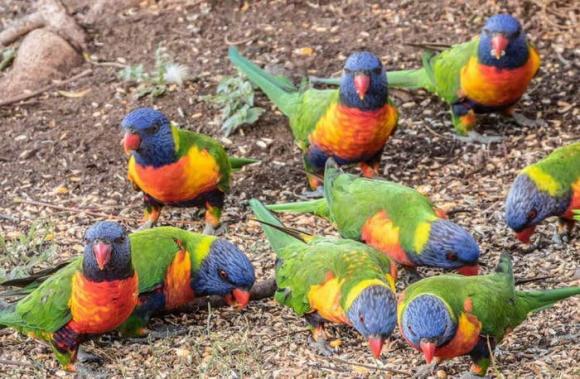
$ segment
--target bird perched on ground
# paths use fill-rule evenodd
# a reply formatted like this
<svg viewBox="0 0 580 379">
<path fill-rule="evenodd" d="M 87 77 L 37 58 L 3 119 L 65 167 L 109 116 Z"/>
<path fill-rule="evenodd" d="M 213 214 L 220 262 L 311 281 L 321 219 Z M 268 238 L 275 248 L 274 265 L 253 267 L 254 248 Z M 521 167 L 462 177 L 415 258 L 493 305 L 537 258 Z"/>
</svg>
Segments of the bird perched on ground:
<svg viewBox="0 0 580 379">
<path fill-rule="evenodd" d="M 425 44 L 426 51 L 423 57 L 423 68 L 414 70 L 393 71 L 388 73 L 389 86 L 396 88 L 423 88 L 436 94 L 451 106 L 452 121 L 456 132 L 462 135 L 469 134 L 471 140 L 489 141 L 472 130 L 476 123 L 476 114 L 499 112 L 512 116 L 520 123 L 525 123 L 525 117 L 513 113 L 513 107 L 525 92 L 531 80 L 536 74 L 540 65 L 540 59 L 537 51 L 527 40 L 526 35 L 517 19 L 507 14 L 499 14 L 488 18 L 480 34 L 468 42 L 450 47 L 437 54 L 433 51 L 441 46 L 437 44 Z M 338 79 L 324 80 L 317 81 L 337 84 Z"/>
<path fill-rule="evenodd" d="M 206 234 L 213 234 L 220 225 L 220 219 L 225 195 L 230 189 L 231 171 L 256 161 L 251 159 L 229 158 L 221 144 L 208 136 L 181 129 L 171 124 L 164 114 L 151 108 L 140 108 L 131 112 L 122 120 L 121 127 L 125 133 L 122 143 L 126 152 L 130 155 L 128 166 L 128 177 L 133 186 L 144 193 L 145 215 L 144 228 L 153 226 L 159 218 L 161 208 L 165 205 L 184 207 L 196 206 L 205 208 Z"/>
<path fill-rule="evenodd" d="M 388 87 L 384 69 L 380 60 L 370 52 L 356 52 L 350 55 L 345 64 L 339 90 L 324 90 L 308 89 L 302 92 L 292 86 L 287 78 L 275 77 L 240 55 L 237 49 L 230 47 L 229 58 L 236 67 L 261 89 L 289 120 L 294 139 L 303 153 L 304 166 L 307 174 L 311 189 L 316 190 L 321 184 L 315 174 L 321 174 L 327 159 L 331 156 L 340 164 L 360 163 L 364 176 L 372 176 L 377 173 L 383 149 L 386 142 L 396 129 L 398 114 L 396 109 L 388 99 Z"/>
<path fill-rule="evenodd" d="M 98 222 L 86 231 L 84 252 L 77 265 L 69 265 L 53 274 L 29 294 L 16 303 L 0 309 L 0 327 L 11 327 L 23 333 L 47 342 L 64 368 L 73 372 L 79 344 L 89 336 L 108 332 L 120 326 L 130 316 L 138 302 L 138 277 L 132 266 L 130 242 L 123 227 L 113 222 Z"/>
<path fill-rule="evenodd" d="M 352 326 L 367 339 L 373 355 L 378 359 L 385 339 L 391 334 L 396 322 L 395 277 L 394 268 L 388 258 L 371 248 L 355 241 L 341 239 L 317 237 L 285 228 L 258 200 L 252 199 L 250 205 L 258 221 L 262 222 L 262 227 L 276 255 L 276 282 L 278 287 L 275 298 L 278 302 L 291 308 L 300 316 L 304 316 L 313 328 L 313 337 L 321 347 L 325 347 L 323 323 L 330 322 L 345 324 Z"/>
<path fill-rule="evenodd" d="M 528 243 L 535 230 L 536 226 L 548 217 L 555 216 L 559 217 L 560 225 L 570 233 L 574 225 L 573 212 L 580 209 L 580 141 L 570 145 L 559 148 L 542 160 L 526 167 L 516 178 L 506 199 L 505 219 L 509 227 L 515 231 L 518 239 L 524 243 Z"/>
<path fill-rule="evenodd" d="M 580 287 L 571 287 L 548 290 L 526 291 L 517 291 L 514 286 L 511 257 L 505 252 L 501 257 L 495 273 L 483 276 L 468 277 L 457 275 L 442 275 L 424 279 L 409 286 L 399 297 L 398 314 L 398 322 L 401 333 L 409 345 L 423 353 L 428 364 L 469 354 L 473 360 L 472 373 L 479 376 L 486 374 L 494 348 L 508 333 L 524 321 L 529 313 L 536 312 L 549 307 L 558 301 L 580 294 Z"/>
<path fill-rule="evenodd" d="M 147 333 L 145 328 L 152 316 L 160 312 L 177 309 L 190 302 L 196 297 L 212 295 L 223 296 L 227 303 L 242 308 L 246 306 L 250 297 L 249 291 L 255 280 L 254 268 L 245 254 L 231 242 L 211 236 L 195 233 L 172 227 L 158 227 L 130 234 L 133 265 L 139 278 L 139 301 L 133 313 L 119 329 L 123 334 L 133 336 L 143 336 Z M 26 286 L 25 291 L 37 287 L 49 272 L 45 271 L 41 274 L 2 283 L 2 286 Z M 64 270 L 81 267 L 83 261 L 79 258 L 72 261 Z"/>
<path fill-rule="evenodd" d="M 464 274 L 477 274 L 480 250 L 476 242 L 468 232 L 454 223 L 448 220 L 444 212 L 433 205 L 425 196 L 414 190 L 399 184 L 383 180 L 362 178 L 342 172 L 330 159 L 326 165 L 324 180 L 324 199 L 267 206 L 273 211 L 308 212 L 317 214 L 328 219 L 335 224 L 342 237 L 362 241 L 387 255 L 396 262 L 413 270 L 418 266 L 428 266 L 449 269 L 457 269 Z"/>
</svg>

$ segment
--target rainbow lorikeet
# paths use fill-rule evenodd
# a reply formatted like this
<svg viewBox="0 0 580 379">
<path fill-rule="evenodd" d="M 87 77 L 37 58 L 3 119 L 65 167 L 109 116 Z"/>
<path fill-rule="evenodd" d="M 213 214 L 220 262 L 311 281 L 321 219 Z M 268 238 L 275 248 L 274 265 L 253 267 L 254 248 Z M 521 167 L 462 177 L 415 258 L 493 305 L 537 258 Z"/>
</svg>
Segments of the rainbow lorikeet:
<svg viewBox="0 0 580 379">
<path fill-rule="evenodd" d="M 400 295 L 398 307 L 398 322 L 401 333 L 409 345 L 423 353 L 428 364 L 435 359 L 437 363 L 442 360 L 469 354 L 474 362 L 471 369 L 473 374 L 482 376 L 486 374 L 493 349 L 507 334 L 525 320 L 528 314 L 548 308 L 558 301 L 580 294 L 580 287 L 571 287 L 548 290 L 520 291 L 515 289 L 511 258 L 508 253 L 503 253 L 495 273 L 487 275 L 468 277 L 450 274 L 431 277 L 412 284 Z"/>
<path fill-rule="evenodd" d="M 555 216 L 559 217 L 562 226 L 567 226 L 569 232 L 574 225 L 573 212 L 576 210 L 580 211 L 580 141 L 557 149 L 545 158 L 534 164 L 527 166 L 516 178 L 506 199 L 505 212 L 505 218 L 508 226 L 516 232 L 517 238 L 523 242 L 528 243 L 538 224 L 548 217 Z"/>
<path fill-rule="evenodd" d="M 139 300 L 133 313 L 119 328 L 124 335 L 142 336 L 147 332 L 145 328 L 152 316 L 160 312 L 177 309 L 190 302 L 196 297 L 213 295 L 222 296 L 228 304 L 242 308 L 247 305 L 250 295 L 249 291 L 255 280 L 254 268 L 248 258 L 238 247 L 226 240 L 173 227 L 158 227 L 129 234 L 133 265 L 139 278 Z M 39 285 L 45 273 L 2 283 L 3 286 L 25 286 L 25 292 Z M 81 258 L 72 261 L 64 270 L 81 267 Z"/>
<path fill-rule="evenodd" d="M 324 181 L 324 198 L 302 202 L 272 205 L 268 208 L 275 211 L 304 212 L 314 213 L 328 219 L 335 224 L 342 237 L 362 241 L 387 255 L 396 262 L 408 268 L 427 266 L 449 269 L 457 269 L 464 274 L 477 274 L 480 250 L 477 243 L 467 231 L 447 219 L 445 213 L 436 207 L 424 196 L 415 190 L 396 183 L 383 180 L 362 178 L 342 172 L 330 159 L 326 166 Z"/>
<path fill-rule="evenodd" d="M 98 222 L 86 231 L 84 252 L 77 265 L 69 265 L 53 274 L 29 294 L 16 303 L 0 309 L 0 327 L 11 327 L 23 333 L 48 342 L 60 363 L 69 371 L 74 371 L 74 364 L 80 343 L 89 336 L 108 332 L 120 326 L 130 316 L 138 302 L 138 292 L 139 280 L 131 261 L 131 246 L 125 230 L 118 224 L 111 222 Z"/>
<path fill-rule="evenodd" d="M 167 205 L 181 207 L 199 206 L 205 207 L 206 233 L 211 235 L 220 225 L 220 218 L 225 195 L 230 189 L 231 171 L 256 161 L 251 159 L 229 158 L 222 145 L 217 141 L 207 136 L 178 128 L 172 124 L 164 114 L 151 108 L 140 108 L 131 112 L 123 119 L 121 126 L 125 133 L 122 143 L 126 152 L 130 155 L 128 166 L 128 177 L 133 186 L 144 193 L 145 213 L 145 227 L 153 226 L 157 222 L 162 206 Z"/>
<path fill-rule="evenodd" d="M 237 49 L 230 47 L 229 58 L 236 67 L 261 89 L 289 120 L 294 139 L 303 153 L 304 166 L 308 176 L 310 187 L 314 190 L 321 185 L 316 175 L 322 173 L 327 159 L 331 156 L 340 164 L 360 163 L 364 176 L 374 176 L 378 170 L 383 149 L 387 140 L 395 131 L 399 114 L 388 98 L 388 86 L 382 63 L 376 56 L 369 52 L 355 52 L 347 59 L 338 90 L 326 90 L 308 89 L 301 91 L 295 88 L 287 78 L 275 77 L 240 55 Z"/>
<path fill-rule="evenodd" d="M 527 40 L 526 35 L 517 19 L 507 14 L 499 14 L 488 18 L 479 36 L 466 43 L 455 45 L 437 54 L 431 49 L 437 44 L 425 45 L 427 49 L 423 57 L 423 68 L 414 70 L 393 71 L 388 73 L 389 86 L 396 88 L 424 88 L 440 97 L 451 106 L 452 122 L 457 133 L 464 135 L 469 133 L 473 139 L 480 138 L 472 130 L 476 122 L 476 114 L 500 112 L 510 116 L 514 106 L 525 92 L 531 80 L 536 74 L 540 65 L 540 59 L 537 51 Z M 328 83 L 338 83 L 334 80 L 317 80 Z M 519 114 L 515 121 L 524 121 Z"/>
<path fill-rule="evenodd" d="M 276 255 L 276 282 L 278 288 L 274 296 L 278 302 L 291 308 L 300 316 L 304 316 L 313 328 L 313 338 L 320 343 L 324 343 L 324 322 L 330 322 L 351 325 L 368 340 L 371 351 L 377 359 L 380 355 L 383 343 L 394 329 L 396 313 L 395 287 L 396 273 L 388 258 L 368 246 L 351 240 L 332 238 L 316 237 L 285 228 L 258 200 L 252 199 L 250 205 L 258 221 L 262 223 L 263 229 Z"/>
</svg>

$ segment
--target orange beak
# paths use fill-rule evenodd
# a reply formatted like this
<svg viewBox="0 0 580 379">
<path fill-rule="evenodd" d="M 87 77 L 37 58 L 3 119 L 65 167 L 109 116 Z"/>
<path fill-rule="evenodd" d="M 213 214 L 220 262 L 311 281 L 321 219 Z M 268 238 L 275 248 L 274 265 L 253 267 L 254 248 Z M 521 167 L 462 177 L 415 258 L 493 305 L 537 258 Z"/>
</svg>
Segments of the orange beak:
<svg viewBox="0 0 580 379">
<path fill-rule="evenodd" d="M 421 340 L 420 344 L 420 348 L 423 353 L 427 363 L 430 364 L 433 359 L 435 353 L 436 347 L 435 343 L 427 340 Z"/>
<path fill-rule="evenodd" d="M 382 349 L 384 342 L 384 338 L 378 337 L 369 337 L 368 341 L 370 350 L 375 358 L 375 359 L 379 359 L 380 355 L 381 355 Z"/>
<path fill-rule="evenodd" d="M 466 276 L 473 276 L 478 275 L 479 271 L 479 267 L 478 263 L 473 265 L 468 265 L 458 268 L 457 271 L 459 273 Z"/>
<path fill-rule="evenodd" d="M 123 138 L 122 143 L 123 146 L 127 154 L 134 150 L 138 150 L 140 146 L 141 140 L 138 134 L 129 132 L 126 132 Z"/>
<path fill-rule="evenodd" d="M 356 73 L 354 79 L 354 83 L 355 89 L 361 101 L 364 100 L 364 96 L 365 98 L 367 92 L 370 85 L 370 77 L 367 75 L 363 73 Z"/>
<path fill-rule="evenodd" d="M 225 296 L 224 295 L 224 299 L 228 305 L 237 307 L 238 309 L 242 309 L 246 307 L 249 302 L 250 298 L 250 292 L 242 289 L 237 288 L 232 291 L 232 293 Z"/>
<path fill-rule="evenodd" d="M 531 226 L 527 228 L 526 228 L 519 232 L 516 232 L 516 237 L 522 242 L 528 244 L 530 241 L 531 236 L 534 234 L 535 230 L 535 226 Z"/>
<path fill-rule="evenodd" d="M 505 55 L 505 50 L 508 44 L 509 44 L 509 40 L 502 34 L 496 34 L 492 39 L 492 43 L 491 41 L 492 47 L 491 53 L 496 59 L 500 59 L 503 56 Z"/>
<path fill-rule="evenodd" d="M 98 242 L 93 245 L 93 252 L 98 266 L 100 270 L 104 270 L 105 265 L 110 261 L 112 248 L 110 244 L 103 242 Z"/>
</svg>

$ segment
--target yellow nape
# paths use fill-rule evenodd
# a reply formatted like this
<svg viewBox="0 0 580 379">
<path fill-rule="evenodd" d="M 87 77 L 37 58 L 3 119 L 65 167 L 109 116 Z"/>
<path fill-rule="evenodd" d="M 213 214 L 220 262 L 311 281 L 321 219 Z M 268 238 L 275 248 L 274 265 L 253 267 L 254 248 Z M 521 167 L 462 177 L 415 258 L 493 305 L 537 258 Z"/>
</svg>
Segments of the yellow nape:
<svg viewBox="0 0 580 379">
<path fill-rule="evenodd" d="M 414 235 L 414 243 L 413 247 L 415 252 L 419 253 L 422 252 L 429 240 L 430 233 L 431 227 L 431 220 L 422 222 L 416 227 Z"/>
<path fill-rule="evenodd" d="M 312 286 L 308 293 L 308 299 L 311 309 L 317 312 L 324 319 L 332 322 L 341 323 L 347 323 L 347 318 L 340 304 L 342 286 L 345 280 L 334 277 L 321 284 Z"/>
<path fill-rule="evenodd" d="M 390 289 L 394 292 L 396 292 L 395 280 L 391 274 L 389 273 L 388 272 L 385 276 L 386 279 L 388 284 L 389 284 Z M 390 263 L 393 265 L 394 265 L 394 263 Z"/>
<path fill-rule="evenodd" d="M 544 171 L 540 168 L 535 165 L 532 165 L 525 168 L 522 172 L 526 174 L 536 185 L 540 190 L 546 192 L 552 196 L 556 196 L 561 189 L 560 184 L 549 174 Z"/>
<path fill-rule="evenodd" d="M 361 281 L 351 288 L 347 296 L 345 304 L 345 309 L 349 309 L 352 304 L 356 298 L 360 295 L 363 290 L 371 286 L 378 286 L 389 287 L 390 283 L 388 285 L 383 281 L 379 279 L 369 279 Z M 394 281 L 393 284 L 394 287 Z"/>
<path fill-rule="evenodd" d="M 217 237 L 209 236 L 204 236 L 198 240 L 193 251 L 192 250 L 192 255 L 193 271 L 197 271 L 205 259 L 209 254 L 211 247 L 211 245 Z"/>
<path fill-rule="evenodd" d="M 170 124 L 173 138 L 175 146 L 175 151 L 179 151 L 180 138 L 179 135 L 179 129 L 177 125 L 172 122 Z"/>
</svg>

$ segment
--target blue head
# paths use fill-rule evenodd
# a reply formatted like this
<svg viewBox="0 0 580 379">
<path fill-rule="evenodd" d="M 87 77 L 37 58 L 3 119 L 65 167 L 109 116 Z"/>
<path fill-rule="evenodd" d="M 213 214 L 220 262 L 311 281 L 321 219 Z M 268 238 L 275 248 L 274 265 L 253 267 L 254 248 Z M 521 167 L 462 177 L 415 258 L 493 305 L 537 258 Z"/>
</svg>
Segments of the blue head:
<svg viewBox="0 0 580 379">
<path fill-rule="evenodd" d="M 354 328 L 368 340 L 369 346 L 375 358 L 379 357 L 385 340 L 392 332 L 396 325 L 396 300 L 392 291 L 388 287 L 374 285 L 366 288 L 360 293 L 352 303 L 347 312 L 347 316 Z"/>
<path fill-rule="evenodd" d="M 571 191 L 565 195 L 560 197 L 552 197 L 547 192 L 541 191 L 530 177 L 527 174 L 523 173 L 517 176 L 511 188 L 506 200 L 505 209 L 505 220 L 509 227 L 516 232 L 517 237 L 524 243 L 528 243 L 532 234 L 534 233 L 536 225 L 548 217 L 564 214 L 570 204 L 571 198 Z"/>
<path fill-rule="evenodd" d="M 424 294 L 412 299 L 403 311 L 401 323 L 401 331 L 407 341 L 413 345 L 413 347 L 423 352 L 428 363 L 430 363 L 433 358 L 436 348 L 440 347 L 452 339 L 455 335 L 457 329 L 457 325 L 453 318 L 447 305 L 442 299 L 433 295 Z"/>
<path fill-rule="evenodd" d="M 83 256 L 83 275 L 90 280 L 98 282 L 124 279 L 133 275 L 133 268 L 131 258 L 130 242 L 125 229 L 120 224 L 108 221 L 104 221 L 96 223 L 87 229 L 85 236 L 85 244 Z"/>
<path fill-rule="evenodd" d="M 527 62 L 529 54 L 526 37 L 518 20 L 512 16 L 507 14 L 499 14 L 489 18 L 481 32 L 479 45 L 478 56 L 480 62 L 486 65 L 502 68 L 514 68 L 522 66 Z"/>
<path fill-rule="evenodd" d="M 139 108 L 129 113 L 122 121 L 121 126 L 125 133 L 123 140 L 123 144 L 126 152 L 131 152 L 139 164 L 157 167 L 172 163 L 177 160 L 172 132 L 170 122 L 164 114 L 151 108 Z"/>
<path fill-rule="evenodd" d="M 341 103 L 349 107 L 354 107 L 363 110 L 375 110 L 383 107 L 387 103 L 388 95 L 388 88 L 386 75 L 380 59 L 370 52 L 362 51 L 364 52 L 356 52 L 350 55 L 345 64 L 340 86 L 340 99 Z"/>
<path fill-rule="evenodd" d="M 431 223 L 431 228 L 428 241 L 424 249 L 415 256 L 413 258 L 423 265 L 448 269 L 456 269 L 461 273 L 467 275 L 473 275 L 478 273 L 478 261 L 480 253 L 479 246 L 470 233 L 453 222 L 444 219 L 440 219 Z"/>
<path fill-rule="evenodd" d="M 207 295 L 213 295 L 224 296 L 227 304 L 237 304 L 240 308 L 246 306 L 250 296 L 249 291 L 253 285 L 255 280 L 254 268 L 246 255 L 234 245 L 226 240 L 216 239 L 211 245 L 209 253 L 191 281 L 191 286 L 196 295 L 206 296 Z"/>
</svg>

